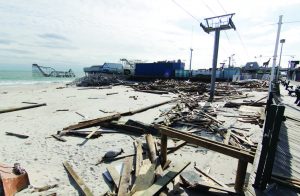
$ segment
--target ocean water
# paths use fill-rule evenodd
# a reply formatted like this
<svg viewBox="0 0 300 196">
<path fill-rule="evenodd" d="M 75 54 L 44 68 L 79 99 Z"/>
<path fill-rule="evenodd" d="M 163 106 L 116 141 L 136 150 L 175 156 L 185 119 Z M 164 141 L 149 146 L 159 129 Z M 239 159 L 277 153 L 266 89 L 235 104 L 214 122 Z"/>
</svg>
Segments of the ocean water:
<svg viewBox="0 0 300 196">
<path fill-rule="evenodd" d="M 66 82 L 70 82 L 74 80 L 75 80 L 75 78 L 81 77 L 85 74 L 82 72 L 75 73 L 76 77 L 74 78 L 64 78 L 48 77 L 38 76 L 35 74 L 33 74 L 31 68 L 30 70 L 26 70 L 16 69 L 12 70 L 2 69 L 0 67 L 0 86 L 5 85 L 17 85 L 34 84 L 47 83 Z"/>
</svg>

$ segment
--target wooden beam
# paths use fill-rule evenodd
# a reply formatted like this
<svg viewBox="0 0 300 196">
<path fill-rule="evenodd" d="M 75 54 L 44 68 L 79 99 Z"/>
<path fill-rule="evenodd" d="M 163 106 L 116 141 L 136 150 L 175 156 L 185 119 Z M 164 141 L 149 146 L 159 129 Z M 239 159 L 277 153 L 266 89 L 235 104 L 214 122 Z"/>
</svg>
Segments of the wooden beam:
<svg viewBox="0 0 300 196">
<path fill-rule="evenodd" d="M 232 147 L 233 146 L 226 145 L 222 143 L 210 140 L 207 139 L 199 136 L 197 136 L 187 133 L 182 132 L 175 129 L 171 129 L 171 128 L 159 125 L 155 125 L 155 127 L 161 131 L 161 134 L 168 135 L 166 136 L 174 137 L 205 148 L 224 154 L 235 158 L 244 160 L 244 161 L 252 163 L 254 159 L 254 156 L 249 153 L 244 151 L 244 150 Z"/>
<path fill-rule="evenodd" d="M 114 166 L 110 165 L 108 165 L 107 169 L 110 175 L 111 176 L 114 183 L 117 189 L 119 188 L 120 178 L 120 176 L 118 172 L 117 171 Z"/>
<path fill-rule="evenodd" d="M 73 169 L 71 165 L 70 165 L 66 160 L 63 164 L 66 169 L 71 176 L 80 188 L 83 193 L 87 196 L 91 196 L 93 195 L 91 191 L 84 182 L 77 174 Z"/>
<path fill-rule="evenodd" d="M 108 116 L 98 118 L 90 120 L 80 122 L 77 124 L 71 125 L 67 127 L 63 128 L 63 130 L 74 130 L 86 128 L 99 125 L 101 123 L 110 121 L 114 120 L 118 120 L 121 116 L 118 112 L 117 114 L 115 114 Z"/>
<path fill-rule="evenodd" d="M 131 191 L 131 194 L 135 195 L 133 196 L 142 195 L 141 192 L 147 189 L 153 184 L 155 177 L 155 170 L 156 164 L 153 164 L 149 163 L 151 164 L 146 164 L 142 165 L 139 175 L 138 175 Z"/>
<path fill-rule="evenodd" d="M 247 164 L 248 164 L 247 162 L 243 160 L 239 160 L 238 163 L 238 165 L 236 175 L 235 185 L 235 189 L 237 192 L 242 193 L 243 191 L 244 185 L 247 169 Z"/>
<path fill-rule="evenodd" d="M 26 135 L 15 133 L 10 132 L 6 132 L 5 131 L 6 135 L 13 136 L 23 139 L 25 139 L 29 137 L 30 136 Z"/>
<path fill-rule="evenodd" d="M 43 104 L 37 104 L 26 106 L 14 108 L 0 110 L 0 113 L 4 113 L 17 111 L 22 110 L 29 109 L 37 107 L 46 106 L 47 104 L 45 103 L 41 103 Z"/>
<path fill-rule="evenodd" d="M 203 175 L 205 176 L 220 186 L 227 188 L 228 188 L 228 186 L 216 179 L 205 172 L 201 170 L 201 169 L 196 166 L 194 166 L 195 169 Z"/>
<path fill-rule="evenodd" d="M 199 112 L 206 116 L 207 117 L 221 125 L 224 123 L 220 121 L 210 115 L 205 113 L 205 112 L 199 110 Z"/>
<path fill-rule="evenodd" d="M 92 133 L 88 133 L 90 134 L 86 136 L 85 139 L 87 139 L 87 140 L 91 138 L 97 131 L 97 129 L 94 129 L 94 130 L 90 132 Z"/>
<path fill-rule="evenodd" d="M 161 135 L 161 164 L 164 166 L 167 160 L 167 139 L 168 139 L 166 135 Z"/>
<path fill-rule="evenodd" d="M 146 137 L 146 141 L 149 149 L 149 156 L 151 163 L 156 163 L 157 159 L 157 157 L 155 145 L 154 140 L 151 134 L 148 134 L 144 137 Z"/>
<path fill-rule="evenodd" d="M 135 167 L 135 174 L 136 178 L 138 176 L 140 171 L 140 167 L 142 166 L 143 156 L 142 143 L 140 142 L 136 142 L 136 152 Z"/>
<path fill-rule="evenodd" d="M 187 167 L 190 163 L 190 162 L 186 163 L 182 163 L 178 165 L 177 165 L 171 169 L 161 178 L 156 181 L 153 185 L 143 192 L 142 196 L 151 196 L 156 194 L 163 190 L 173 179 Z"/>
<path fill-rule="evenodd" d="M 129 191 L 130 181 L 131 177 L 132 165 L 132 157 L 127 157 L 124 162 L 122 173 L 120 181 L 119 186 L 118 196 L 122 196 L 127 195 L 127 194 Z"/>
</svg>

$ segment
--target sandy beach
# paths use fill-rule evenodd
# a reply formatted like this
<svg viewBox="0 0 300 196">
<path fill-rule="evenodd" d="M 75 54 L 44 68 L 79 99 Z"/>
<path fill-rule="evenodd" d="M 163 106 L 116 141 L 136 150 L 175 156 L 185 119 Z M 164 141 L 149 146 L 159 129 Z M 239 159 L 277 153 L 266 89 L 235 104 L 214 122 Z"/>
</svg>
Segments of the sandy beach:
<svg viewBox="0 0 300 196">
<path fill-rule="evenodd" d="M 28 172 L 31 185 L 35 187 L 41 187 L 47 185 L 58 184 L 58 187 L 49 190 L 42 193 L 46 195 L 52 193 L 59 195 L 78 195 L 79 193 L 72 184 L 62 163 L 67 160 L 96 196 L 101 195 L 109 191 L 109 186 L 105 181 L 102 174 L 106 171 L 107 163 L 95 165 L 107 151 L 123 148 L 125 152 L 123 155 L 134 153 L 133 139 L 144 141 L 144 136 L 138 137 L 120 133 L 104 134 L 100 137 L 89 141 L 82 146 L 78 145 L 83 142 L 85 138 L 73 137 L 64 137 L 68 142 L 59 142 L 50 136 L 65 127 L 81 121 L 106 116 L 118 112 L 124 112 L 144 107 L 177 97 L 175 94 L 160 95 L 138 92 L 129 87 L 123 86 L 116 86 L 111 89 L 90 89 L 82 90 L 78 87 L 66 87 L 63 83 L 45 84 L 14 86 L 0 86 L 0 109 L 30 105 L 21 102 L 47 103 L 46 106 L 30 109 L 0 114 L 0 162 L 11 165 L 18 162 Z M 195 165 L 206 170 L 226 184 L 234 184 L 237 165 L 237 160 L 221 154 L 210 151 L 200 147 L 185 146 L 169 156 L 173 165 L 177 162 L 191 161 L 190 169 Z M 132 116 L 121 117 L 120 121 L 131 119 L 138 120 L 150 124 L 165 109 L 170 108 L 173 104 L 167 104 Z M 255 133 L 251 137 L 255 142 L 260 136 L 261 128 L 256 125 L 251 125 L 251 132 Z M 218 114 L 218 120 L 225 120 L 226 125 L 234 124 L 241 127 L 250 125 L 229 120 Z M 6 131 L 28 135 L 28 139 L 22 139 L 6 135 Z M 16 195 L 40 195 L 41 193 L 31 193 L 32 189 L 27 188 Z M 249 92 L 257 97 L 251 99 L 258 99 L 266 95 L 266 92 Z M 239 112 L 231 108 L 222 108 L 223 112 L 231 114 Z M 124 160 L 119 160 L 110 164 L 118 165 Z M 217 102 L 213 104 L 221 106 L 225 102 Z M 137 96 L 136 101 L 129 96 Z M 208 136 L 213 139 L 218 139 L 213 135 Z M 250 172 L 252 168 L 250 164 L 247 168 Z M 85 118 L 75 113 L 83 114 Z M 114 92 L 118 94 L 106 95 Z M 56 111 L 58 110 L 69 110 L 67 111 Z"/>
</svg>

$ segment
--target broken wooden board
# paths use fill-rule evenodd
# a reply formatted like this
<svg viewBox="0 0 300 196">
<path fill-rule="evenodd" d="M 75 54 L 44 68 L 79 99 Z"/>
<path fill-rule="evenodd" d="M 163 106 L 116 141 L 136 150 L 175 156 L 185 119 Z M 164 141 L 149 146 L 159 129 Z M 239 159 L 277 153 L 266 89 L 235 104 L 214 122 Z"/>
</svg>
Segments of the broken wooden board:
<svg viewBox="0 0 300 196">
<path fill-rule="evenodd" d="M 23 139 L 25 139 L 29 137 L 29 136 L 21 134 L 9 132 L 4 132 L 7 134 L 5 135 L 13 136 Z"/>
<path fill-rule="evenodd" d="M 156 163 L 157 159 L 157 155 L 155 145 L 154 140 L 151 134 L 148 134 L 144 137 L 146 137 L 146 141 L 148 146 L 149 152 L 149 156 L 151 163 Z"/>
<path fill-rule="evenodd" d="M 132 165 L 132 161 L 133 161 L 132 157 L 127 157 L 124 162 L 122 173 L 120 181 L 119 186 L 118 196 L 122 196 L 127 195 L 127 194 L 129 191 L 130 181 L 131 177 Z"/>
<path fill-rule="evenodd" d="M 143 156 L 142 144 L 143 143 L 139 142 L 134 143 L 137 145 L 135 145 L 136 149 L 136 153 L 135 166 L 135 174 L 136 178 L 138 176 L 140 171 L 140 167 L 142 166 Z"/>
<path fill-rule="evenodd" d="M 67 140 L 63 138 L 58 134 L 52 134 L 51 136 L 57 140 L 62 142 L 66 142 Z"/>
<path fill-rule="evenodd" d="M 20 107 L 7 109 L 0 110 L 0 113 L 4 113 L 17 111 L 22 110 L 34 108 L 44 106 L 46 106 L 46 103 L 41 103 L 43 104 L 35 104 L 27 106 Z"/>
<path fill-rule="evenodd" d="M 74 130 L 86 128 L 99 125 L 102 123 L 114 120 L 118 120 L 121 116 L 119 113 L 108 116 L 102 117 L 90 120 L 80 122 L 74 125 L 71 125 L 67 127 L 63 128 L 63 130 Z"/>
<path fill-rule="evenodd" d="M 131 191 L 130 194 L 132 194 L 135 196 L 142 195 L 143 191 L 147 189 L 153 184 L 155 177 L 155 170 L 156 164 L 147 163 L 149 164 L 144 164 L 141 166 L 140 171 L 138 175 Z"/>
<path fill-rule="evenodd" d="M 193 167 L 200 173 L 205 176 L 218 185 L 223 187 L 227 188 L 229 187 L 215 178 L 211 176 L 207 173 L 203 171 L 199 168 L 196 166 Z"/>
<path fill-rule="evenodd" d="M 153 185 L 143 192 L 142 193 L 143 196 L 151 196 L 156 194 L 163 190 L 173 179 L 187 167 L 190 163 L 190 162 L 186 163 L 183 163 L 179 164 L 172 168 L 168 170 L 168 172 L 154 183 Z"/>
<path fill-rule="evenodd" d="M 84 182 L 77 174 L 73 169 L 71 165 L 66 161 L 64 162 L 63 163 L 63 164 L 66 169 L 71 176 L 80 188 L 83 193 L 87 196 L 93 196 L 93 195 L 91 191 Z"/>
<path fill-rule="evenodd" d="M 118 172 L 115 168 L 114 166 L 110 165 L 108 165 L 107 169 L 117 189 L 119 188 L 120 178 L 120 176 Z"/>
</svg>

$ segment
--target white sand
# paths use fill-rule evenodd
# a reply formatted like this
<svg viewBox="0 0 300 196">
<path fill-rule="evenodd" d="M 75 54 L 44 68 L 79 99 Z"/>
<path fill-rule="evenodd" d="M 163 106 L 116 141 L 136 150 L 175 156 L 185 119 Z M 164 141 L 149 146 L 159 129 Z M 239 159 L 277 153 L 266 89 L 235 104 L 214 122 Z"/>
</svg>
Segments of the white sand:
<svg viewBox="0 0 300 196">
<path fill-rule="evenodd" d="M 74 112 L 78 112 L 84 115 L 89 119 L 110 115 L 99 111 L 99 109 L 106 111 L 117 112 L 123 112 L 136 109 L 171 99 L 174 95 L 170 93 L 170 97 L 146 93 L 135 92 L 130 88 L 122 86 L 117 86 L 110 89 L 101 89 L 79 90 L 75 87 L 70 87 L 62 89 L 56 89 L 64 84 L 40 84 L 38 85 L 25 85 L 16 87 L 12 86 L 0 86 L 0 109 L 29 105 L 20 103 L 25 101 L 30 102 L 47 103 L 47 106 L 40 107 L 32 109 L 0 114 L 0 162 L 12 165 L 17 162 L 21 163 L 21 166 L 25 168 L 29 175 L 31 185 L 38 187 L 58 183 L 59 187 L 42 193 L 44 194 L 55 192 L 59 195 L 78 195 L 78 191 L 72 186 L 65 170 L 62 164 L 63 161 L 69 161 L 77 173 L 86 183 L 95 195 L 102 195 L 110 189 L 104 180 L 102 174 L 106 169 L 107 164 L 103 163 L 97 166 L 94 165 L 107 151 L 122 148 L 126 151 L 124 155 L 134 153 L 133 143 L 133 139 L 125 134 L 106 134 L 96 139 L 92 139 L 82 146 L 77 146 L 85 139 L 74 137 L 64 137 L 68 142 L 60 142 L 52 138 L 46 138 L 67 126 L 85 120 Z M 211 167 L 210 173 L 221 180 L 225 183 L 234 183 L 237 164 L 237 160 L 227 156 L 200 148 L 186 146 L 169 156 L 173 163 L 185 161 L 192 161 L 190 168 L 196 163 L 200 168 Z M 122 118 L 121 122 L 130 118 L 142 121 L 146 123 L 150 123 L 160 114 L 160 110 L 171 107 L 169 105 L 165 105 L 130 117 Z M 5 135 L 6 131 L 29 135 L 29 139 L 22 139 Z M 27 189 L 17 194 L 19 195 L 31 195 L 31 190 Z M 118 92 L 118 94 L 107 96 L 106 93 Z M 69 111 L 55 112 L 60 109 L 69 109 Z M 137 100 L 128 97 L 133 95 L 138 96 Z M 123 161 L 122 160 L 111 163 L 115 165 Z M 100 98 L 98 99 L 87 99 L 89 98 Z M 264 96 L 260 94 L 258 98 Z M 230 109 L 229 112 L 234 111 Z"/>
</svg>

